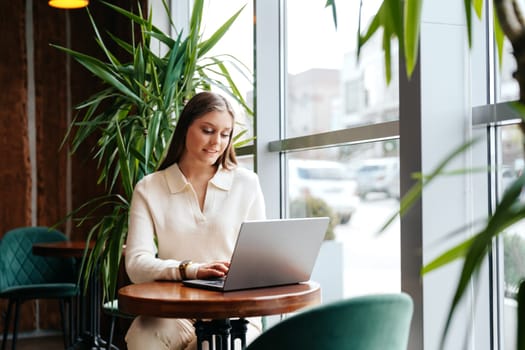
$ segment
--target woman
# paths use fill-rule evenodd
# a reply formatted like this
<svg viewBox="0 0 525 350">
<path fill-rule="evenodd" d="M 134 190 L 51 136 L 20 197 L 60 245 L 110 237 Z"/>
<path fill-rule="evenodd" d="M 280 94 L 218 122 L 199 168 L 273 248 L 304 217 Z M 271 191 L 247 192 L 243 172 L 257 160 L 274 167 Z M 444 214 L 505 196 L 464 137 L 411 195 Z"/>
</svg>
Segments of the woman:
<svg viewBox="0 0 525 350">
<path fill-rule="evenodd" d="M 229 262 L 240 226 L 243 221 L 265 218 L 265 205 L 257 174 L 237 166 L 232 140 L 235 119 L 233 110 L 225 98 L 213 92 L 203 92 L 194 96 L 185 106 L 178 121 L 166 159 L 157 171 L 143 178 L 135 187 L 130 210 L 129 232 L 127 238 L 125 259 L 127 272 L 132 282 L 137 283 L 156 280 L 174 280 L 217 277 L 223 276 L 228 272 Z M 192 320 L 155 318 L 140 316 L 134 320 L 126 336 L 128 349 L 196 349 L 195 333 Z M 248 341 L 256 337 L 261 330 L 256 318 L 250 321 L 247 337 Z"/>
</svg>

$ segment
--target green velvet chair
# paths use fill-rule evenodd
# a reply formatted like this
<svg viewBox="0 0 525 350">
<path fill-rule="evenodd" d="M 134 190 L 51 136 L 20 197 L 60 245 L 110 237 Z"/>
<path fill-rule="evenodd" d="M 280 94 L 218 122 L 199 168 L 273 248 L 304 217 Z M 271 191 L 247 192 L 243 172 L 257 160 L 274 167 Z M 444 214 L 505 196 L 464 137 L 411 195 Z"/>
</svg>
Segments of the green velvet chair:
<svg viewBox="0 0 525 350">
<path fill-rule="evenodd" d="M 329 350 L 333 349 L 366 350 L 406 350 L 413 309 L 412 299 L 405 293 L 387 294 L 369 295 L 351 298 L 315 307 L 289 317 L 264 332 L 248 346 L 246 350 L 299 350 L 318 349 Z"/>
<path fill-rule="evenodd" d="M 16 349 L 16 343 L 18 332 L 18 323 L 21 304 L 29 300 L 40 299 L 59 299 L 64 335 L 64 346 L 68 347 L 70 339 L 65 331 L 68 329 L 64 312 L 64 306 L 68 305 L 69 315 L 69 332 L 71 332 L 71 319 L 72 301 L 80 293 L 77 284 L 76 268 L 74 259 L 57 258 L 32 255 L 32 247 L 33 243 L 63 241 L 67 239 L 63 233 L 46 227 L 22 227 L 8 231 L 1 240 L 0 247 L 0 298 L 8 299 L 8 306 L 5 319 L 2 346 L 2 350 L 5 349 L 11 321 L 11 315 L 14 306 L 14 321 L 12 343 L 12 349 Z"/>
</svg>

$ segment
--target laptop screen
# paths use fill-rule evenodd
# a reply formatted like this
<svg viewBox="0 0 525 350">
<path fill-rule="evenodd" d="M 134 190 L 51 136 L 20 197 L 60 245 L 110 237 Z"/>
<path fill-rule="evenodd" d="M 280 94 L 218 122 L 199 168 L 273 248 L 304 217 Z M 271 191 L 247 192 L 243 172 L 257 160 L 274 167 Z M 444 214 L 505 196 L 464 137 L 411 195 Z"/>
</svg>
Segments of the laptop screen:
<svg viewBox="0 0 525 350">
<path fill-rule="evenodd" d="M 229 271 L 224 281 L 223 291 L 273 286 L 296 283 L 309 280 L 312 271 L 328 226 L 329 219 L 325 217 L 318 218 L 302 218 L 249 221 L 242 223 L 232 257 Z M 196 281 L 199 287 L 201 283 L 196 280 L 189 280 L 184 283 L 193 286 Z"/>
</svg>

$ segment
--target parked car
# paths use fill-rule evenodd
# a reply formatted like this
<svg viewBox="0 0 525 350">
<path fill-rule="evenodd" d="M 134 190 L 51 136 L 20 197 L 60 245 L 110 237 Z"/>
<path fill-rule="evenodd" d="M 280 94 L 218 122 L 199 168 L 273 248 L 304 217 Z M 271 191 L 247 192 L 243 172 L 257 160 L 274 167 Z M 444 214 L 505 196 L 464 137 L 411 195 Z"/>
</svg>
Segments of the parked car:
<svg viewBox="0 0 525 350">
<path fill-rule="evenodd" d="M 380 158 L 365 160 L 358 169 L 356 175 L 358 193 L 361 198 L 365 198 L 370 193 L 375 192 L 384 193 L 389 197 L 395 198 L 399 199 L 400 195 L 399 180 L 399 161 L 397 157 L 390 157 L 386 158 Z"/>
<path fill-rule="evenodd" d="M 340 223 L 344 224 L 348 222 L 355 211 L 359 203 L 359 198 L 356 192 L 356 181 L 350 178 L 344 165 L 336 161 L 316 160 L 306 160 L 290 159 L 288 163 L 288 190 L 290 202 L 310 196 L 324 200 L 337 215 Z"/>
<path fill-rule="evenodd" d="M 510 166 L 506 166 L 504 165 L 501 169 L 500 173 L 501 183 L 500 192 L 502 196 L 504 192 L 508 189 L 508 188 L 519 176 L 519 172 Z"/>
</svg>

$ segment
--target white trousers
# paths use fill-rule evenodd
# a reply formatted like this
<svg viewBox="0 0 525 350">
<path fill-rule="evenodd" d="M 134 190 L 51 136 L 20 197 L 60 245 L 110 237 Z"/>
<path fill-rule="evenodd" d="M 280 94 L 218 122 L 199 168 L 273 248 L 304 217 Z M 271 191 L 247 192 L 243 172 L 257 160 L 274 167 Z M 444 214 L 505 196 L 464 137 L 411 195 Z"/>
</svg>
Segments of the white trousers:
<svg viewBox="0 0 525 350">
<path fill-rule="evenodd" d="M 127 333 L 125 338 L 128 350 L 197 350 L 197 345 L 195 331 L 192 321 L 187 319 L 161 318 L 138 316 L 132 323 Z M 246 340 L 248 344 L 256 338 L 260 334 L 262 329 L 260 318 L 249 318 L 248 320 Z M 206 349 L 206 342 L 202 349 Z"/>
</svg>

